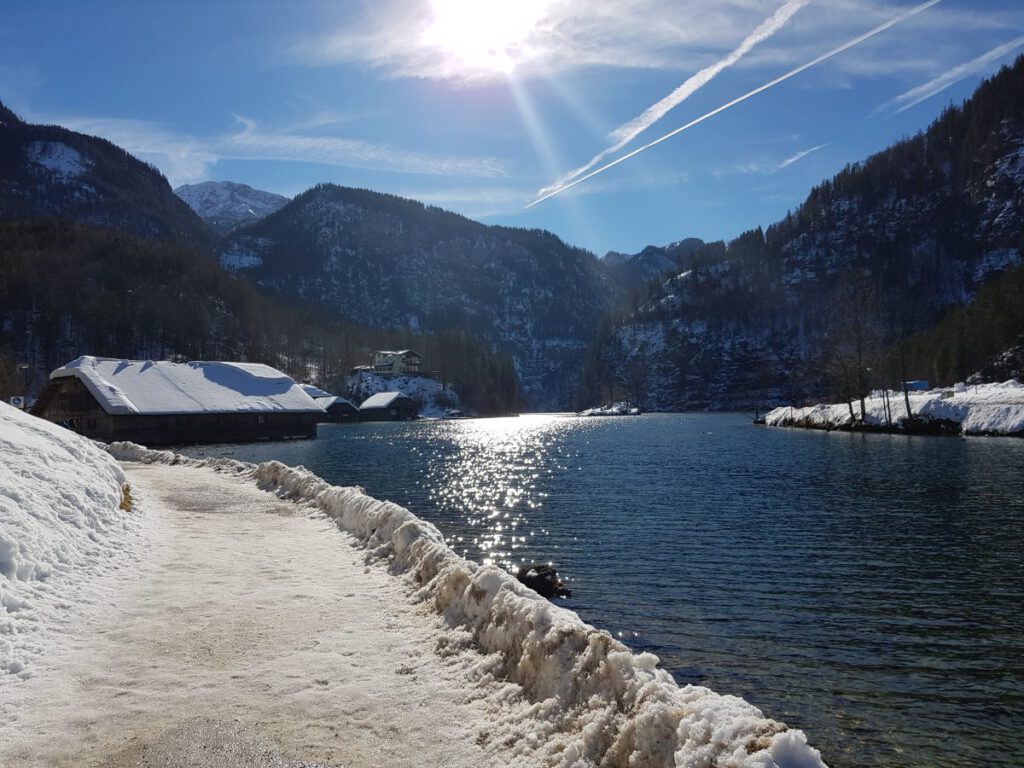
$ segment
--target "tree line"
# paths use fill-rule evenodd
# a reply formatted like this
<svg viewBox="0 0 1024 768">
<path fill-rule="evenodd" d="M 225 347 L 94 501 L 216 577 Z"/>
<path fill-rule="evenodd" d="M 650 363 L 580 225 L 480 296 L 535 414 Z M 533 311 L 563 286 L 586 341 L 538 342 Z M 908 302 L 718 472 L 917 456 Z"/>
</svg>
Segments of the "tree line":
<svg viewBox="0 0 1024 768">
<path fill-rule="evenodd" d="M 407 330 L 375 330 L 340 321 L 328 307 L 268 297 L 244 279 L 227 273 L 208 255 L 186 247 L 135 238 L 129 235 L 55 220 L 0 222 L 0 399 L 19 394 L 38 395 L 50 371 L 83 354 L 130 359 L 235 360 L 266 363 L 299 380 L 337 388 L 352 367 L 367 363 L 374 348 L 413 348 L 425 356 L 427 367 L 444 364 L 445 374 L 469 407 L 483 414 L 515 412 L 519 405 L 519 390 L 512 362 L 471 337 L 456 332 L 420 333 Z"/>
</svg>

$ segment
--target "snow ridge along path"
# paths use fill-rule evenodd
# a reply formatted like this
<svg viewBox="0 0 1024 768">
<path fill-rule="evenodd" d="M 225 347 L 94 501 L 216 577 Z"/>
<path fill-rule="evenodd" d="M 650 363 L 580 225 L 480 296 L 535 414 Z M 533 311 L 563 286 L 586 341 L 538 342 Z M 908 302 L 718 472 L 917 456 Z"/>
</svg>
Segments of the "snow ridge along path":
<svg viewBox="0 0 1024 768">
<path fill-rule="evenodd" d="M 110 611 L 90 617 L 78 643 L 59 649 L 33 679 L 1 688 L 6 723 L 0 723 L 0 764 L 20 765 L 417 766 L 823 766 L 802 733 L 768 719 L 744 700 L 694 686 L 678 687 L 651 654 L 633 654 L 625 646 L 528 590 L 503 571 L 464 560 L 447 547 L 437 529 L 397 505 L 372 499 L 357 488 L 332 487 L 310 472 L 271 461 L 257 466 L 226 460 L 198 460 L 117 443 L 107 449 L 123 462 L 144 517 L 142 555 L 111 597 Z"/>
</svg>

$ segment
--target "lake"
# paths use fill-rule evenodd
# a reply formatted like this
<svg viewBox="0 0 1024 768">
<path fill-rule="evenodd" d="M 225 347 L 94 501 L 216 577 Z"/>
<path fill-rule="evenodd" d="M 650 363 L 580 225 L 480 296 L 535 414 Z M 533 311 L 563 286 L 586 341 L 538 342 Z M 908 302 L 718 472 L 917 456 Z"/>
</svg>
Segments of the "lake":
<svg viewBox="0 0 1024 768">
<path fill-rule="evenodd" d="M 803 729 L 831 766 L 1024 766 L 1024 440 L 845 434 L 760 428 L 737 414 L 649 414 L 641 417 L 591 418 L 540 415 L 487 420 L 321 425 L 317 441 L 183 449 L 191 455 L 225 455 L 245 461 L 275 460 L 305 466 L 336 485 L 362 485 L 370 495 L 398 502 L 439 527 L 456 551 L 514 569 L 522 560 L 552 562 L 569 583 L 574 598 L 560 602 L 637 649 L 656 653 L 677 680 L 744 697 L 773 717 Z"/>
</svg>

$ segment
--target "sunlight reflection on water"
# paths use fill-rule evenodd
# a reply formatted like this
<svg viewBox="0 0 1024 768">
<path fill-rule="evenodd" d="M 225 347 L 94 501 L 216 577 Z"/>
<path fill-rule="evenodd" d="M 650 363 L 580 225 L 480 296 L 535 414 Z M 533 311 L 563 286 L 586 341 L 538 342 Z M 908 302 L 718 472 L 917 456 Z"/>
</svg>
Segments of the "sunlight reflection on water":
<svg viewBox="0 0 1024 768">
<path fill-rule="evenodd" d="M 542 509 L 549 494 L 542 488 L 553 475 L 568 470 L 562 438 L 576 425 L 565 417 L 539 415 L 500 419 L 442 422 L 432 430 L 434 439 L 449 447 L 442 459 L 429 449 L 433 459 L 427 463 L 426 475 L 418 482 L 434 505 L 448 516 L 461 518 L 473 533 L 455 536 L 453 543 L 457 551 L 470 557 L 478 550 L 482 562 L 514 570 L 525 559 L 522 554 L 528 541 L 539 533 L 531 525 L 531 516 Z"/>
</svg>

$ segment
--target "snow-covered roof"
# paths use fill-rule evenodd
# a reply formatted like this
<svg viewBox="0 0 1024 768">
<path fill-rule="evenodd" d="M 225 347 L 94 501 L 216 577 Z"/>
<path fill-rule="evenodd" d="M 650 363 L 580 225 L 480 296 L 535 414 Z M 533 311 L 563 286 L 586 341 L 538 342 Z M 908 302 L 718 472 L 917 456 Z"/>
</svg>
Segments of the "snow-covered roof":
<svg viewBox="0 0 1024 768">
<path fill-rule="evenodd" d="M 408 397 L 401 392 L 383 392 L 375 394 L 365 400 L 360 407 L 361 410 L 376 408 L 388 408 L 397 399 L 401 397 Z"/>
<path fill-rule="evenodd" d="M 413 355 L 417 357 L 423 357 L 418 353 L 412 350 L 407 349 L 403 350 L 399 350 L 395 351 L 387 350 L 380 350 L 375 353 L 381 355 L 404 356 L 409 355 Z"/>
<path fill-rule="evenodd" d="M 338 404 L 344 404 L 355 408 L 356 406 L 348 400 L 339 396 L 314 397 L 316 403 L 324 410 L 328 410 L 332 406 Z"/>
<path fill-rule="evenodd" d="M 166 361 L 134 361 L 83 356 L 52 372 L 50 379 L 73 377 L 81 380 L 106 413 L 113 415 L 134 414 L 170 415 L 179 414 L 244 412 L 316 412 L 322 409 L 294 380 L 276 369 L 261 364 L 225 362 L 201 362 L 177 363 Z"/>
<path fill-rule="evenodd" d="M 315 399 L 334 396 L 332 394 L 311 384 L 300 384 L 301 388 L 311 397 Z"/>
</svg>

